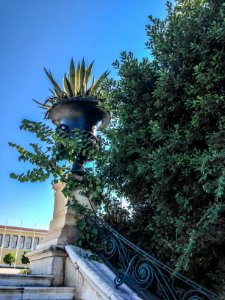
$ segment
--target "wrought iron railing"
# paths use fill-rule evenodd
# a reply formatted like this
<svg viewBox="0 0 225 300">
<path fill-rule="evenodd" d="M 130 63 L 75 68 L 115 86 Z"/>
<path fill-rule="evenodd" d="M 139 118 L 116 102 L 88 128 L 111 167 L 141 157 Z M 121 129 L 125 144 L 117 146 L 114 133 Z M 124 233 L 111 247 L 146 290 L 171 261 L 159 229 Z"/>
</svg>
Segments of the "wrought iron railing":
<svg viewBox="0 0 225 300">
<path fill-rule="evenodd" d="M 185 300 L 203 300 L 208 299 L 213 300 L 218 298 L 215 294 L 199 285 L 191 280 L 180 274 L 174 274 L 173 270 L 139 248 L 132 243 L 107 224 L 97 217 L 92 218 L 88 217 L 88 222 L 98 228 L 99 236 L 99 243 L 105 246 L 98 253 L 102 259 L 116 275 L 115 280 L 115 284 L 117 287 L 124 283 L 128 284 L 129 286 L 139 294 L 142 299 Z"/>
</svg>

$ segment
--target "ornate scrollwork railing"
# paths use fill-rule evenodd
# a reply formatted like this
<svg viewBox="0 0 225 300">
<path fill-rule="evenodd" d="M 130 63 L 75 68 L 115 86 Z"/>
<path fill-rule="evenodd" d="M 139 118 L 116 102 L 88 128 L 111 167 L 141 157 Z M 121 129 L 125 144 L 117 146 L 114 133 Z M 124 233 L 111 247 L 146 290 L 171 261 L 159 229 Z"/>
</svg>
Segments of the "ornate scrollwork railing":
<svg viewBox="0 0 225 300">
<path fill-rule="evenodd" d="M 180 274 L 174 274 L 173 270 L 142 250 L 136 246 L 99 218 L 95 217 L 96 218 L 88 218 L 88 221 L 94 226 L 98 228 L 99 236 L 99 242 L 106 247 L 98 253 L 102 259 L 116 275 L 115 280 L 115 284 L 117 287 L 124 283 L 128 284 L 132 289 L 138 292 L 143 299 L 188 300 L 203 300 L 208 299 L 213 300 L 218 299 L 216 295 L 191 280 Z"/>
</svg>

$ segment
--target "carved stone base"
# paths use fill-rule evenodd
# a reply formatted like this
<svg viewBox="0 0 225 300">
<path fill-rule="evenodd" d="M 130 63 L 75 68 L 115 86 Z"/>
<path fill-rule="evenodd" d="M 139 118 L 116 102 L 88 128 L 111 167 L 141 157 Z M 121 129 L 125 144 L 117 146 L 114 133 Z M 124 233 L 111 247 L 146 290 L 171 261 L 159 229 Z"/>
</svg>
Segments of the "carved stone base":
<svg viewBox="0 0 225 300">
<path fill-rule="evenodd" d="M 32 270 L 32 274 L 50 275 L 54 275 L 53 276 L 52 286 L 63 286 L 64 284 L 64 273 L 65 263 L 67 255 L 65 251 L 64 252 L 64 247 L 56 246 L 48 246 L 50 247 L 43 248 L 40 250 L 33 251 L 27 254 L 29 258 L 30 262 L 30 269 Z"/>
</svg>

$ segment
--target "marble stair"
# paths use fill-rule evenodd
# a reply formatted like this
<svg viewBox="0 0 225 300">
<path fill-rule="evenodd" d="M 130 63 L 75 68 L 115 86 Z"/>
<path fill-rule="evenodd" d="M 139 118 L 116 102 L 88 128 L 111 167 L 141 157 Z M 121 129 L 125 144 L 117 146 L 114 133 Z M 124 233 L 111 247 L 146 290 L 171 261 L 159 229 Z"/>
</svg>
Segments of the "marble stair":
<svg viewBox="0 0 225 300">
<path fill-rule="evenodd" d="M 75 287 L 55 287 L 51 286 L 53 276 L 49 275 L 34 275 L 12 274 L 0 274 L 0 300 L 74 300 L 75 291 Z"/>
</svg>

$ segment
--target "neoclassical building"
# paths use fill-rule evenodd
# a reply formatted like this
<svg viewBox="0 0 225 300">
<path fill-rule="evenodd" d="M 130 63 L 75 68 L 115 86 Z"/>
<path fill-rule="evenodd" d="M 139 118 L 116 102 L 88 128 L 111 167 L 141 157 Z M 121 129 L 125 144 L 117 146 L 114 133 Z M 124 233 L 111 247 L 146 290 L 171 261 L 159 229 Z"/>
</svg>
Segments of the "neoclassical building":
<svg viewBox="0 0 225 300">
<path fill-rule="evenodd" d="M 6 226 L 0 225 L 0 265 L 4 264 L 3 260 L 4 256 L 8 253 L 12 253 L 12 252 L 16 254 L 16 261 L 15 265 L 18 266 L 22 265 L 21 258 L 25 251 L 28 252 L 26 251 L 36 250 L 38 245 L 40 241 L 48 231 L 46 230 L 39 229 L 33 228 L 29 228 L 10 226 Z"/>
</svg>

